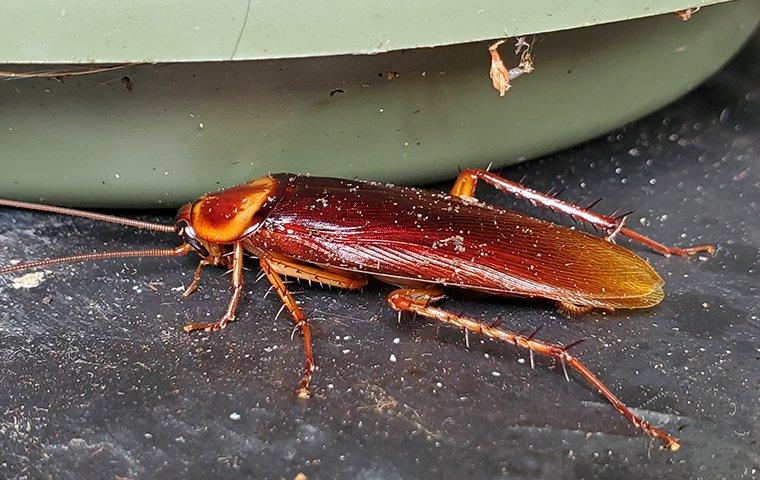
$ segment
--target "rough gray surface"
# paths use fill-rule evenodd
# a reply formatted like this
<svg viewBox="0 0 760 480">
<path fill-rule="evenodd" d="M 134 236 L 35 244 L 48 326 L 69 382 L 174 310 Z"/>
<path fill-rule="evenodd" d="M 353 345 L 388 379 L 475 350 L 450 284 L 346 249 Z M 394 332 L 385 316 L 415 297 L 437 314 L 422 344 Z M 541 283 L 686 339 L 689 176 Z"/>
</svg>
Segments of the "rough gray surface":
<svg viewBox="0 0 760 480">
<path fill-rule="evenodd" d="M 715 242 L 721 247 L 712 258 L 663 258 L 635 246 L 666 279 L 666 299 L 649 311 L 564 318 L 549 304 L 455 294 L 447 306 L 491 320 L 499 313 L 516 330 L 546 325 L 540 336 L 562 342 L 590 338 L 576 352 L 623 400 L 682 439 L 683 449 L 674 454 L 658 449 L 577 378 L 568 384 L 557 366 L 542 359 L 531 371 L 525 352 L 490 342 L 473 341 L 467 350 L 462 333 L 406 317 L 400 326 L 383 301 L 389 287 L 374 283 L 361 294 L 295 287 L 316 328 L 315 348 L 319 366 L 312 400 L 300 401 L 291 394 L 301 373 L 301 340 L 290 340 L 291 324 L 286 316 L 273 320 L 280 304 L 263 282 L 247 286 L 238 321 L 218 334 L 183 335 L 182 323 L 219 316 L 229 295 L 226 277 L 210 269 L 198 294 L 183 302 L 178 295 L 192 276 L 193 259 L 151 259 L 70 266 L 46 272 L 37 288 L 13 289 L 11 277 L 0 281 L 0 477 L 73 479 L 232 478 L 293 478 L 302 471 L 311 479 L 492 478 L 755 478 L 760 464 L 757 441 L 759 366 L 758 295 L 760 172 L 760 77 L 757 42 L 706 85 L 661 112 L 584 146 L 504 171 L 505 175 L 543 190 L 566 185 L 565 198 L 587 203 L 601 196 L 600 210 L 638 208 L 629 224 L 667 243 Z M 170 245 L 175 240 L 82 220 L 0 209 L 0 262 L 113 248 Z M 511 201 L 483 188 L 486 200 L 509 206 Z M 170 213 L 150 216 L 168 222 Z"/>
</svg>

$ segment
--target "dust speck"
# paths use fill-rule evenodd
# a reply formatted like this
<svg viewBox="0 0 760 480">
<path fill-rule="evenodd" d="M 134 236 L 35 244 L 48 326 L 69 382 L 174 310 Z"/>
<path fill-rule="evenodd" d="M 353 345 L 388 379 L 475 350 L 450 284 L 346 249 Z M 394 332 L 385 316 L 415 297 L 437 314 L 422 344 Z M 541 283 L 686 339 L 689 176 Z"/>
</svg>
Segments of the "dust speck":
<svg viewBox="0 0 760 480">
<path fill-rule="evenodd" d="M 15 289 L 22 289 L 20 288 L 28 289 L 36 287 L 40 285 L 44 279 L 45 273 L 41 271 L 35 272 L 28 273 L 12 280 L 12 287 Z"/>
</svg>

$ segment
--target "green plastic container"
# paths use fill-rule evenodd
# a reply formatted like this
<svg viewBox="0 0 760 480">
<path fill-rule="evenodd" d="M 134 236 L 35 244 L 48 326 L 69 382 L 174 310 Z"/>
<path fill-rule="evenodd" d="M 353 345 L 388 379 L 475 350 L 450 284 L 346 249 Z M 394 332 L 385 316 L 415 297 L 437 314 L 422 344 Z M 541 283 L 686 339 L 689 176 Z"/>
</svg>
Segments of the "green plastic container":
<svg viewBox="0 0 760 480">
<path fill-rule="evenodd" d="M 748 38 L 760 19 L 760 1 L 708 2 L 686 23 L 671 13 L 689 4 L 682 1 L 639 2 L 473 1 L 435 2 L 435 8 L 401 0 L 362 4 L 352 0 L 317 2 L 276 1 L 158 2 L 150 0 L 108 4 L 92 1 L 4 2 L 0 7 L 0 62 L 4 70 L 23 71 L 57 68 L 64 64 L 150 62 L 104 73 L 70 77 L 0 80 L 0 196 L 86 206 L 175 206 L 205 191 L 231 185 L 269 172 L 284 171 L 418 183 L 456 176 L 457 167 L 513 163 L 564 148 L 623 125 L 687 93 L 726 62 Z M 535 72 L 517 79 L 502 99 L 490 85 L 488 46 L 492 39 L 534 33 Z M 509 65 L 516 63 L 509 41 L 500 50 Z"/>
</svg>

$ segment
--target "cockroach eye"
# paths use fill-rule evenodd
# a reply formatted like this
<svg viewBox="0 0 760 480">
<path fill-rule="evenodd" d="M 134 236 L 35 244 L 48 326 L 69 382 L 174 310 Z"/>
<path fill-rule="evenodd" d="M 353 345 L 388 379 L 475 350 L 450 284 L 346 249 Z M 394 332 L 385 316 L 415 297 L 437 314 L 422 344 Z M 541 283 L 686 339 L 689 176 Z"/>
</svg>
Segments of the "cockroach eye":
<svg viewBox="0 0 760 480">
<path fill-rule="evenodd" d="M 193 228 L 185 221 L 179 221 L 175 227 L 177 233 L 182 239 L 202 256 L 207 258 L 210 254 L 206 248 L 198 239 Z"/>
</svg>

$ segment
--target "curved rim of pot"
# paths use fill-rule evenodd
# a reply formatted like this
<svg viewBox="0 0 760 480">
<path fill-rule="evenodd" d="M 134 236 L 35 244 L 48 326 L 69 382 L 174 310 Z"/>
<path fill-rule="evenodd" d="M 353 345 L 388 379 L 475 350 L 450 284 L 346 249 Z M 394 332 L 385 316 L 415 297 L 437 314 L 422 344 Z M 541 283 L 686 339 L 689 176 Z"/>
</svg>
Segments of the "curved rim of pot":
<svg viewBox="0 0 760 480">
<path fill-rule="evenodd" d="M 574 2 L 506 0 L 439 1 L 427 9 L 424 3 L 395 0 L 380 2 L 358 2 L 354 0 L 329 0 L 318 2 L 267 0 L 170 1 L 140 0 L 129 2 L 103 2 L 99 0 L 44 0 L 40 2 L 0 2 L 0 64 L 67 64 L 252 60 L 356 54 L 373 54 L 396 50 L 438 46 L 564 30 L 663 14 L 737 0 L 627 0 L 611 2 L 580 0 Z M 674 16 L 674 29 L 678 26 L 679 19 Z"/>
</svg>

